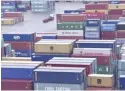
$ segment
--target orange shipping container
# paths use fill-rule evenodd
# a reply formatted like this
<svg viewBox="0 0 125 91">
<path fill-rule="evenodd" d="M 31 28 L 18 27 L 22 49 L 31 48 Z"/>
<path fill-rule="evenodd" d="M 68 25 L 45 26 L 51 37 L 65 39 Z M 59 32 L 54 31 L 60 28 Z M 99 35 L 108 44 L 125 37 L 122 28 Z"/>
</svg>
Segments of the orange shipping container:
<svg viewBox="0 0 125 91">
<path fill-rule="evenodd" d="M 99 74 L 92 74 L 88 75 L 88 86 L 92 86 L 103 87 L 113 87 L 114 83 L 114 79 L 113 75 Z"/>
</svg>

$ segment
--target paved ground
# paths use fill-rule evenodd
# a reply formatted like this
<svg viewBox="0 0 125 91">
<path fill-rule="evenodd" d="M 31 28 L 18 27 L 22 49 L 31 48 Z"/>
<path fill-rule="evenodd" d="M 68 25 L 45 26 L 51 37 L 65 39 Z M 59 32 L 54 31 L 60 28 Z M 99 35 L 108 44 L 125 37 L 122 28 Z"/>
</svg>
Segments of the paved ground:
<svg viewBox="0 0 125 91">
<path fill-rule="evenodd" d="M 21 23 L 19 23 L 15 25 L 11 26 L 7 26 L 6 24 L 6 26 L 2 26 L 2 33 L 5 33 L 9 31 L 14 31 L 12 32 L 17 31 L 31 31 L 39 33 L 42 32 L 54 32 L 58 31 L 56 29 L 56 17 L 54 21 L 44 24 L 42 21 L 44 19 L 48 17 L 49 15 L 49 13 L 44 14 L 40 13 L 33 13 L 29 11 L 24 13 L 25 19 L 25 21 Z M 53 11 L 54 15 L 57 13 L 64 13 L 62 12 L 66 9 L 75 9 L 84 8 L 84 5 L 80 2 L 74 2 L 76 3 L 72 2 L 66 2 L 68 3 L 64 2 L 58 2 L 60 3 L 56 3 L 55 9 L 56 9 L 54 13 Z"/>
</svg>

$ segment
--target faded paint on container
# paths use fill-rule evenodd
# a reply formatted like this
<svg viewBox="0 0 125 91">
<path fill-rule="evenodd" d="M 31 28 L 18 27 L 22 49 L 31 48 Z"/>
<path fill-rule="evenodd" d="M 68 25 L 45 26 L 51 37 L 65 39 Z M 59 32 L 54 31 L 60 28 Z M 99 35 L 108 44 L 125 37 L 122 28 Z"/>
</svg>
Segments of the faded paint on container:
<svg viewBox="0 0 125 91">
<path fill-rule="evenodd" d="M 90 32 L 86 31 L 85 34 L 85 39 L 90 39 L 88 38 L 92 39 L 90 38 L 100 39 L 100 32 L 98 31 Z"/>
<path fill-rule="evenodd" d="M 85 9 L 87 10 L 100 9 L 108 9 L 108 4 L 85 4 Z"/>
<path fill-rule="evenodd" d="M 73 48 L 72 44 L 73 42 L 59 41 L 55 41 L 55 42 L 50 40 L 49 42 L 43 42 L 45 41 L 41 42 L 41 41 L 35 43 L 35 47 L 34 51 L 40 53 L 71 53 Z M 65 50 L 64 51 L 64 49 L 65 49 Z"/>
<path fill-rule="evenodd" d="M 92 86 L 105 87 L 113 87 L 114 85 L 114 79 L 113 75 L 107 75 L 101 74 L 103 75 L 99 74 L 91 74 L 89 75 L 88 76 L 88 86 Z"/>
<path fill-rule="evenodd" d="M 12 80 L 8 79 L 2 79 L 1 84 L 1 90 L 33 90 L 33 82 L 30 80 L 20 80 L 10 79 Z"/>
<path fill-rule="evenodd" d="M 57 36 L 83 36 L 84 33 L 83 30 L 60 30 L 57 32 Z"/>
</svg>

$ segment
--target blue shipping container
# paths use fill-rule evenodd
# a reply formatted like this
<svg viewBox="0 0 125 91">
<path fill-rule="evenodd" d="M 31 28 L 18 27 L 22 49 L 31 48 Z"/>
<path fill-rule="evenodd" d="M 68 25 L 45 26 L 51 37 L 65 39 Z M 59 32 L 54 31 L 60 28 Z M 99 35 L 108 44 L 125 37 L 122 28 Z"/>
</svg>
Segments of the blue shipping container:
<svg viewBox="0 0 125 91">
<path fill-rule="evenodd" d="M 36 67 L 36 65 L 34 66 L 33 64 L 32 66 L 26 65 L 27 66 L 22 65 L 18 66 L 20 65 L 16 66 L 12 66 L 6 65 L 8 66 L 2 66 L 1 71 L 1 79 L 21 79 L 25 80 L 23 79 L 29 80 L 33 80 L 33 71 Z"/>
<path fill-rule="evenodd" d="M 89 19 L 86 21 L 86 26 L 100 26 L 101 20 L 99 19 L 95 20 L 97 19 L 93 20 Z"/>
<path fill-rule="evenodd" d="M 120 90 L 125 90 L 125 75 L 121 75 L 119 80 L 120 82 Z"/>
<path fill-rule="evenodd" d="M 34 42 L 36 37 L 36 33 L 35 32 L 27 33 L 24 32 L 24 33 L 19 32 L 21 33 L 17 32 L 11 32 L 9 33 L 3 34 L 3 37 L 5 41 L 23 41 L 30 42 Z"/>
<path fill-rule="evenodd" d="M 31 57 L 31 56 L 33 52 L 32 50 L 15 50 L 16 56 L 17 57 Z"/>
<path fill-rule="evenodd" d="M 42 39 L 57 39 L 57 36 L 42 36 Z"/>
<path fill-rule="evenodd" d="M 102 24 L 101 27 L 101 31 L 116 31 L 116 25 L 114 24 Z"/>
<path fill-rule="evenodd" d="M 56 70 L 58 69 L 53 70 L 55 69 L 39 69 L 39 68 L 33 71 L 35 72 L 34 75 L 35 73 L 34 82 L 41 83 L 58 83 L 62 84 L 60 83 L 71 84 L 80 84 L 84 82 L 84 71 L 82 69 L 78 70 L 73 70 L 69 69 L 67 73 L 67 68 L 66 70 L 62 69 L 63 70 L 60 69 Z"/>
<path fill-rule="evenodd" d="M 99 31 L 95 32 L 87 32 L 89 31 L 85 32 L 85 38 L 91 38 L 96 39 L 100 39 L 100 32 Z"/>
<path fill-rule="evenodd" d="M 32 61 L 42 61 L 46 62 L 53 58 L 54 57 L 70 57 L 72 55 L 70 54 L 43 54 L 37 53 L 33 53 L 31 56 Z"/>
<path fill-rule="evenodd" d="M 16 5 L 16 1 L 1 1 L 1 6 L 15 6 Z"/>
<path fill-rule="evenodd" d="M 118 22 L 119 24 L 120 20 L 108 20 L 106 21 L 102 21 L 102 24 L 116 24 L 116 26 Z"/>
</svg>

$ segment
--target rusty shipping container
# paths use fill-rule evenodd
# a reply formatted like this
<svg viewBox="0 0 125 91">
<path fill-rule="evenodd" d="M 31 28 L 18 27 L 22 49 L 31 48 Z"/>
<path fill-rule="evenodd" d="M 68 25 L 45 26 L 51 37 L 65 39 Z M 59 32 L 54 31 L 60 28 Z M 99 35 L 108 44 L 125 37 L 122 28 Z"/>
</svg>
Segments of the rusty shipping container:
<svg viewBox="0 0 125 91">
<path fill-rule="evenodd" d="M 91 74 L 89 75 L 88 76 L 88 86 L 92 86 L 101 87 L 113 87 L 114 85 L 114 79 L 113 75 L 109 75 L 99 74 Z"/>
<path fill-rule="evenodd" d="M 86 10 L 90 10 L 97 9 L 101 10 L 102 9 L 108 9 L 108 4 L 86 4 L 85 7 Z"/>
<path fill-rule="evenodd" d="M 33 90 L 33 82 L 30 80 L 18 80 L 10 79 L 12 80 L 8 79 L 2 79 L 1 84 L 1 90 Z"/>
<path fill-rule="evenodd" d="M 83 14 L 58 14 L 56 15 L 57 21 L 58 22 L 82 22 L 86 20 L 86 16 Z"/>
<path fill-rule="evenodd" d="M 10 43 L 13 49 L 18 50 L 31 50 L 32 48 L 32 51 L 34 47 L 34 43 L 32 42 L 15 42 L 5 41 L 5 43 Z"/>
</svg>

